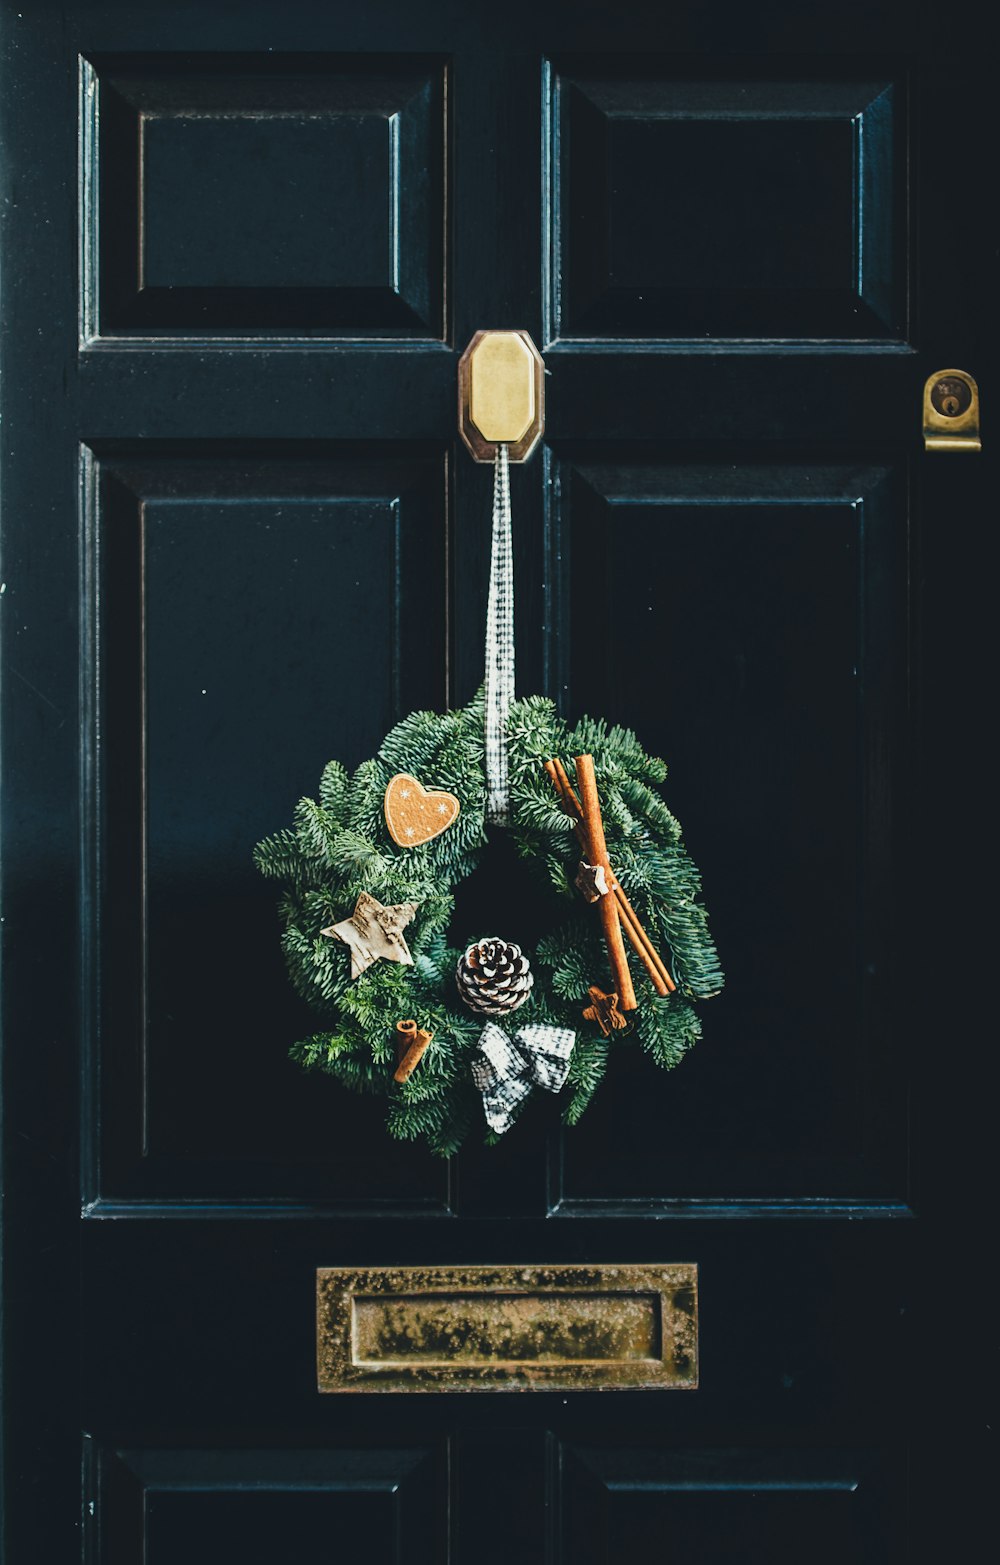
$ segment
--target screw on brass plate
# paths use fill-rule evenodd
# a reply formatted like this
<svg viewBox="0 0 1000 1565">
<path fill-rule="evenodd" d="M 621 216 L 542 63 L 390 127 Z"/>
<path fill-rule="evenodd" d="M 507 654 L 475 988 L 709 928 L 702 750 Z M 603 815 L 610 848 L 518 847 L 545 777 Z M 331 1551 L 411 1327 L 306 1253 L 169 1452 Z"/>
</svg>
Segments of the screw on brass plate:
<svg viewBox="0 0 1000 1565">
<path fill-rule="evenodd" d="M 978 387 L 973 377 L 962 370 L 942 370 L 929 377 L 925 384 L 923 404 L 923 431 L 925 447 L 928 451 L 977 451 L 981 449 Z"/>
</svg>

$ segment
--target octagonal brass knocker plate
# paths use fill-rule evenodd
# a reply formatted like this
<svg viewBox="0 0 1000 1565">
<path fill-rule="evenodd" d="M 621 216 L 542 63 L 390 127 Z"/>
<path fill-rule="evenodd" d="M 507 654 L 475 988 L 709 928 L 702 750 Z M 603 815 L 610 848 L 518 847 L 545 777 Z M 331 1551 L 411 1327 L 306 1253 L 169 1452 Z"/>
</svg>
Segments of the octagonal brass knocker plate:
<svg viewBox="0 0 1000 1565">
<path fill-rule="evenodd" d="M 528 333 L 522 330 L 477 331 L 459 361 L 458 394 L 458 418 L 460 435 L 477 462 L 493 462 L 497 444 L 507 444 L 510 462 L 526 462 L 540 438 L 544 427 L 544 363 Z"/>
</svg>

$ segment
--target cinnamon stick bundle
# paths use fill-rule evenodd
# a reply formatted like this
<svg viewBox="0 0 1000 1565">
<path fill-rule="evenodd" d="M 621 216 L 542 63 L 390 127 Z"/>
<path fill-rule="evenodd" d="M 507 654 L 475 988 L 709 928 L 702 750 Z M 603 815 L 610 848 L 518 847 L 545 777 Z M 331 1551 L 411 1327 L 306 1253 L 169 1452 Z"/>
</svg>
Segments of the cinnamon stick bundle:
<svg viewBox="0 0 1000 1565">
<path fill-rule="evenodd" d="M 612 869 L 608 880 L 617 902 L 622 929 L 642 962 L 658 994 L 665 996 L 675 991 L 676 984 L 655 948 Z M 588 852 L 583 826 L 583 811 L 561 760 L 557 757 L 545 762 L 545 767 L 567 812 L 574 818 L 577 838 L 584 852 Z"/>
<path fill-rule="evenodd" d="M 408 1080 L 434 1037 L 434 1032 L 417 1027 L 415 1021 L 409 1019 L 397 1022 L 397 1047 L 399 1059 L 394 1075 L 394 1080 L 400 1084 Z"/>
<path fill-rule="evenodd" d="M 575 762 L 582 814 L 582 829 L 585 837 L 589 862 L 604 869 L 609 886 L 614 878 L 608 857 L 592 755 L 576 756 Z M 622 1010 L 634 1010 L 637 1004 L 627 960 L 616 897 L 610 894 L 599 897 L 599 909 L 611 967 Z"/>
</svg>

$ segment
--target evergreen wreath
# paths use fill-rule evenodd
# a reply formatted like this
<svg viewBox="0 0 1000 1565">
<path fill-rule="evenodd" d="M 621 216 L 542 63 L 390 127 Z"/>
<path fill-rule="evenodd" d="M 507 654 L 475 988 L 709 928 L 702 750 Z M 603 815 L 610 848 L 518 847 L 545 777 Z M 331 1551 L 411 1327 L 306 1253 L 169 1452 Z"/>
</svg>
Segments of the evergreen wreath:
<svg viewBox="0 0 1000 1565">
<path fill-rule="evenodd" d="M 264 874 L 282 882 L 283 949 L 294 988 L 323 1015 L 323 1028 L 291 1047 L 292 1057 L 355 1091 L 388 1097 L 388 1133 L 402 1140 L 424 1138 L 434 1154 L 451 1155 L 483 1115 L 483 1098 L 473 1078 L 473 1060 L 482 1041 L 483 1019 L 465 1007 L 455 983 L 464 948 L 453 945 L 454 888 L 478 866 L 486 846 L 487 788 L 483 693 L 470 704 L 445 715 L 415 711 L 391 729 L 374 758 L 362 762 L 352 776 L 334 759 L 323 771 L 317 799 L 303 798 L 294 811 L 294 824 L 258 844 L 254 861 Z M 718 993 L 723 980 L 701 902 L 698 872 L 682 845 L 680 827 L 657 789 L 667 776 L 664 762 L 645 753 L 633 731 L 588 718 L 570 726 L 558 716 L 551 700 L 535 696 L 513 702 L 505 719 L 510 791 L 507 826 L 519 854 L 537 871 L 540 894 L 551 898 L 552 928 L 531 954 L 534 983 L 518 1000 L 518 1020 L 576 1033 L 565 1080 L 563 1120 L 576 1125 L 604 1077 L 611 1051 L 636 1039 L 663 1069 L 675 1067 L 702 1032 L 693 1003 Z M 636 972 L 638 1007 L 605 1031 L 592 1008 L 584 1017 L 589 985 L 608 981 L 609 967 L 598 916 L 574 888 L 581 850 L 544 766 L 549 757 L 592 754 L 600 793 L 608 855 L 653 943 L 669 948 L 677 990 L 661 997 L 644 972 Z M 347 920 L 364 893 L 403 915 L 412 966 L 402 960 L 374 961 L 352 979 L 353 950 L 322 932 L 336 920 Z M 401 773 L 456 796 L 460 807 L 446 830 L 417 846 L 400 846 L 389 831 L 385 811 L 386 789 Z M 396 1079 L 398 1030 L 413 1016 L 424 1031 L 419 1066 L 404 1080 Z"/>
</svg>

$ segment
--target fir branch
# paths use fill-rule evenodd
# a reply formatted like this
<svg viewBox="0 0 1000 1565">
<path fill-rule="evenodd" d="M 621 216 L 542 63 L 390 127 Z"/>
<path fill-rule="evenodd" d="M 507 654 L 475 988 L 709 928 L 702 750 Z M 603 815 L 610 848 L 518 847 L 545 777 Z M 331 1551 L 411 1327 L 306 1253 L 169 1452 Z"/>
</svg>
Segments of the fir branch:
<svg viewBox="0 0 1000 1565">
<path fill-rule="evenodd" d="M 324 769 L 319 786 L 319 802 L 331 820 L 338 826 L 346 824 L 348 808 L 350 779 L 346 768 L 339 761 L 331 760 Z"/>
<path fill-rule="evenodd" d="M 303 853 L 309 858 L 317 859 L 324 867 L 336 868 L 332 850 L 338 831 L 337 823 L 318 803 L 310 798 L 301 798 L 295 809 L 294 816 L 297 836 Z"/>
<path fill-rule="evenodd" d="M 258 870 L 268 878 L 298 882 L 304 869 L 301 845 L 296 831 L 291 828 L 282 828 L 278 832 L 258 843 L 254 850 L 253 859 Z"/>
<path fill-rule="evenodd" d="M 679 1063 L 685 1053 L 701 1037 L 701 1024 L 691 1006 L 675 995 L 668 998 L 652 998 L 635 1013 L 636 1030 L 642 1045 L 663 1069 L 671 1069 Z"/>
<path fill-rule="evenodd" d="M 578 1039 L 573 1051 L 567 1081 L 572 1093 L 563 1111 L 563 1122 L 570 1126 L 577 1124 L 591 1101 L 605 1074 L 608 1062 L 609 1048 L 607 1040 L 599 1036 L 585 1036 Z"/>
</svg>

